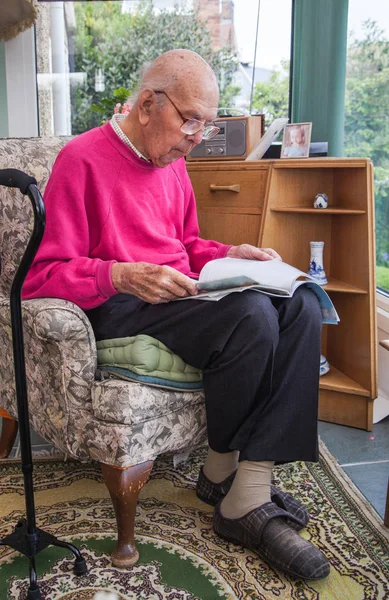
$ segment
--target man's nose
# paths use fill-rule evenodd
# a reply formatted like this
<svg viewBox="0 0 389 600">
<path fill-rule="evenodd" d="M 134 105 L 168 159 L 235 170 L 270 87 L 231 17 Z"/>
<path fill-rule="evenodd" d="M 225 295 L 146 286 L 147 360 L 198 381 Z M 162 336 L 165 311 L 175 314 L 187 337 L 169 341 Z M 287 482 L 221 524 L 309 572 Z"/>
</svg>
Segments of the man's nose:
<svg viewBox="0 0 389 600">
<path fill-rule="evenodd" d="M 201 130 L 191 135 L 187 135 L 187 139 L 197 145 L 198 144 L 202 141 L 203 131 L 204 130 Z"/>
</svg>

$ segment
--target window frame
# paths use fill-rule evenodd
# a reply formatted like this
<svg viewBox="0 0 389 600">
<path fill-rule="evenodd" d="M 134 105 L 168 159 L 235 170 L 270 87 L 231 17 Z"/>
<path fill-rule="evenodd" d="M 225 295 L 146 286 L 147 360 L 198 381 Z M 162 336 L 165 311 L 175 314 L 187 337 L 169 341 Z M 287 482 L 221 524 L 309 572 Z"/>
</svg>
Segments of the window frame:
<svg viewBox="0 0 389 600">
<path fill-rule="evenodd" d="M 37 86 L 36 52 L 35 37 L 35 26 L 21 33 L 14 38 L 5 42 L 5 58 L 8 118 L 8 137 L 34 137 L 39 135 L 38 97 Z"/>
</svg>

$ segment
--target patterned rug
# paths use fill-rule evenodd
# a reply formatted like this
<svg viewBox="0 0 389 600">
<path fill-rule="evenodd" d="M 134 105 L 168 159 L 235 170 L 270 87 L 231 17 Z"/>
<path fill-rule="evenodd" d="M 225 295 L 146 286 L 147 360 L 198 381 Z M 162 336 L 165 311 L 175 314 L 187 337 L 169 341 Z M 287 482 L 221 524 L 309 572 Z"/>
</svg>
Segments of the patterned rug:
<svg viewBox="0 0 389 600">
<path fill-rule="evenodd" d="M 111 502 L 97 465 L 49 459 L 36 459 L 34 465 L 35 495 L 38 527 L 63 539 L 78 545 L 87 561 L 89 573 L 77 579 L 72 573 L 73 557 L 63 550 L 51 547 L 38 554 L 36 561 L 42 600 L 93 600 L 99 591 L 98 597 L 139 600 L 237 600 L 384 600 L 389 598 L 389 535 L 380 518 L 336 463 L 322 443 L 319 464 L 294 463 L 275 467 L 275 484 L 287 491 L 298 494 L 311 513 L 311 520 L 302 535 L 322 549 L 332 563 L 331 574 L 326 580 L 311 583 L 295 580 L 272 569 L 252 552 L 218 538 L 212 530 L 212 508 L 197 499 L 194 489 L 198 471 L 204 459 L 205 449 L 198 450 L 186 461 L 174 466 L 172 457 L 161 457 L 156 463 L 150 480 L 142 491 L 136 523 L 136 534 L 140 557 L 139 563 L 130 569 L 122 570 L 112 567 L 109 556 L 114 547 L 115 521 Z M 24 515 L 23 479 L 18 460 L 0 461 L 0 537 L 10 534 L 19 518 Z M 27 587 L 28 563 L 25 557 L 7 547 L 0 547 L 0 600 L 25 600 Z"/>
</svg>

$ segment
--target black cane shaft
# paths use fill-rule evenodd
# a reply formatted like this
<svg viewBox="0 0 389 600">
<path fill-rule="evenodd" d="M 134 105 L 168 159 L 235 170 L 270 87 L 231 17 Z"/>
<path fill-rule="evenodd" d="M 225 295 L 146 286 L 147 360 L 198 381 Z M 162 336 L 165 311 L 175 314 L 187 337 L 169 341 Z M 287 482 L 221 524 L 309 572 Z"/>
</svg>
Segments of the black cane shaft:
<svg viewBox="0 0 389 600">
<path fill-rule="evenodd" d="M 35 508 L 33 484 L 33 467 L 29 421 L 29 416 L 25 361 L 21 301 L 21 295 L 23 283 L 37 251 L 44 232 L 45 215 L 43 202 L 36 185 L 28 185 L 27 192 L 32 204 L 34 215 L 34 227 L 28 244 L 12 284 L 10 301 L 15 375 L 15 381 L 22 464 L 22 469 L 24 477 L 27 524 L 28 534 L 34 534 L 36 530 Z"/>
<path fill-rule="evenodd" d="M 13 334 L 13 345 L 15 376 L 16 397 L 17 401 L 22 468 L 25 486 L 26 515 L 27 515 L 28 532 L 32 533 L 36 530 L 35 513 L 35 508 L 33 488 L 33 479 L 32 475 L 33 471 L 30 430 L 25 367 L 24 349 L 21 309 L 20 298 L 11 298 L 11 319 Z"/>
</svg>

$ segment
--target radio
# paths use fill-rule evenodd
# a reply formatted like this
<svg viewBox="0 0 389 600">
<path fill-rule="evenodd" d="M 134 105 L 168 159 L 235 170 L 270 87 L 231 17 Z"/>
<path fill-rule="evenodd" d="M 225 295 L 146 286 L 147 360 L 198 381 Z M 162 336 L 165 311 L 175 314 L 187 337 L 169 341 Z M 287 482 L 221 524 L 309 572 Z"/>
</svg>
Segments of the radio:
<svg viewBox="0 0 389 600">
<path fill-rule="evenodd" d="M 263 114 L 248 116 L 222 117 L 215 120 L 215 124 L 220 128 L 220 132 L 214 137 L 209 140 L 204 140 L 194 148 L 186 159 L 199 161 L 208 159 L 217 160 L 244 160 L 251 151 L 258 143 L 264 132 L 264 116 Z"/>
</svg>

